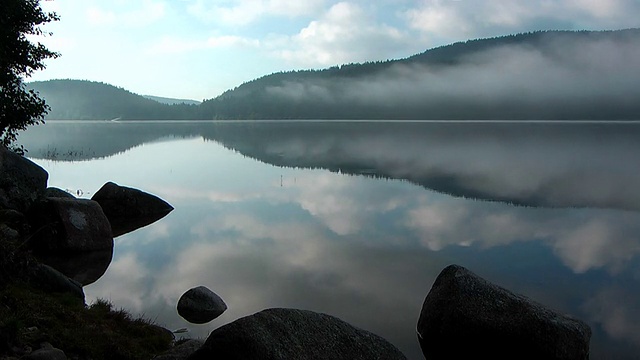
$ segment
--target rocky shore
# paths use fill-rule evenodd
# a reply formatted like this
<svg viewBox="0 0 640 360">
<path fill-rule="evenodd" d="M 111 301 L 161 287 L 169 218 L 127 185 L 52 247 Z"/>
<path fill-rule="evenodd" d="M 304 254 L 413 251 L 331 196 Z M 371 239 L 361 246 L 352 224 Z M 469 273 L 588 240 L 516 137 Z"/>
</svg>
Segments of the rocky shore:
<svg viewBox="0 0 640 360">
<path fill-rule="evenodd" d="M 82 287 L 97 280 L 106 271 L 113 255 L 113 238 L 155 222 L 171 212 L 173 207 L 158 197 L 139 190 L 108 182 L 89 200 L 76 198 L 63 190 L 47 187 L 48 175 L 46 171 L 27 159 L 0 147 L 0 359 L 282 359 L 406 359 L 401 351 L 380 336 L 358 328 L 328 314 L 296 309 L 272 308 L 248 315 L 216 329 L 206 339 L 176 340 L 172 332 L 145 319 L 137 319 L 103 300 L 87 305 Z M 513 359 L 588 359 L 591 330 L 585 323 L 486 281 L 464 267 L 452 265 L 442 270 L 425 299 L 422 309 L 416 309 L 417 322 L 416 335 L 426 359 L 474 358 Z M 176 311 L 190 323 L 205 324 L 219 316 L 228 308 L 222 298 L 210 289 L 201 286 L 186 290 L 177 304 Z"/>
</svg>

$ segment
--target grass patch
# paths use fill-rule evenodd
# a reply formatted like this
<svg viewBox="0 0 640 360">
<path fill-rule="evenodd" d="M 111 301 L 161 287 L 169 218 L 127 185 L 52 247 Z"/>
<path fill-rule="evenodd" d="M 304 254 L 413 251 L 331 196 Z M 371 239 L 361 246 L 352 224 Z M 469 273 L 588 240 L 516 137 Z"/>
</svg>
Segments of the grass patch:
<svg viewBox="0 0 640 360">
<path fill-rule="evenodd" d="M 9 357 L 20 357 L 22 349 L 39 349 L 42 342 L 47 342 L 64 351 L 69 359 L 148 359 L 169 349 L 174 341 L 174 336 L 170 331 L 158 326 L 148 319 L 134 317 L 123 309 L 117 309 L 107 300 L 99 300 L 87 306 L 80 299 L 69 294 L 49 293 L 30 285 L 25 274 L 36 261 L 30 253 L 23 245 L 24 239 L 4 236 L 0 232 L 0 358 Z"/>
<path fill-rule="evenodd" d="M 70 358 L 87 359 L 148 359 L 170 348 L 173 342 L 173 336 L 171 332 L 154 324 L 150 320 L 133 317 L 123 309 L 115 309 L 109 301 L 99 300 L 93 304 L 86 306 L 76 298 L 65 294 L 49 294 L 29 287 L 23 284 L 10 284 L 0 291 L 0 349 L 3 355 L 12 355 L 12 349 L 30 347 L 36 350 L 41 342 L 49 342 L 55 347 L 62 349 Z"/>
</svg>

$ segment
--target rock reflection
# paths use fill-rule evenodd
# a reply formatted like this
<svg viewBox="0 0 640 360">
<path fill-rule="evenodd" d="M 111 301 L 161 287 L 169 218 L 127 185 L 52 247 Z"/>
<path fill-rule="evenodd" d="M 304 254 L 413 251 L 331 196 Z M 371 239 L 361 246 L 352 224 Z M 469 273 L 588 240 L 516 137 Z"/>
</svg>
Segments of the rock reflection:
<svg viewBox="0 0 640 360">
<path fill-rule="evenodd" d="M 113 250 L 109 250 L 88 252 L 84 253 L 68 254 L 56 256 L 52 255 L 42 256 L 38 257 L 42 262 L 51 266 L 65 275 L 85 286 L 93 283 L 99 279 L 104 275 L 112 260 Z"/>
</svg>

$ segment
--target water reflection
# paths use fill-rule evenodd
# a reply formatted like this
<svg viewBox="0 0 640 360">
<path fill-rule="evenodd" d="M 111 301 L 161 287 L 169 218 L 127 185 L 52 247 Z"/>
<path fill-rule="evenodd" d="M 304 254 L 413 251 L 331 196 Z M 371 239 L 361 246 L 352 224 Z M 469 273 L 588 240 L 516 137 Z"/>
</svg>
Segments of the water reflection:
<svg viewBox="0 0 640 360">
<path fill-rule="evenodd" d="M 621 187 L 638 180 L 638 167 L 633 155 L 639 145 L 630 140 L 635 131 L 585 130 L 579 127 L 542 137 L 548 130 L 523 130 L 519 139 L 515 128 L 494 138 L 479 131 L 433 130 L 430 135 L 412 135 L 416 130 L 394 129 L 401 139 L 393 141 L 388 129 L 362 130 L 363 138 L 349 145 L 341 138 L 355 139 L 351 123 L 332 135 L 318 124 L 314 131 L 282 133 L 276 128 L 266 132 L 263 125 L 239 127 L 209 124 L 207 136 L 180 138 L 137 146 L 117 155 L 86 161 L 63 162 L 38 160 L 50 173 L 50 185 L 62 188 L 81 188 L 94 193 L 107 179 L 152 192 L 175 206 L 174 212 L 157 223 L 116 239 L 113 261 L 102 278 L 85 289 L 88 300 L 103 297 L 172 328 L 189 327 L 191 336 L 202 336 L 224 323 L 267 307 L 284 306 L 326 312 L 385 337 L 413 359 L 422 358 L 414 330 L 422 302 L 438 272 L 451 262 L 466 266 L 487 279 L 587 321 L 594 331 L 591 358 L 634 358 L 640 350 L 637 325 L 640 321 L 639 260 L 640 212 L 630 211 L 640 204 L 632 187 Z M 182 292 L 195 285 L 205 285 L 222 296 L 230 309 L 209 325 L 188 325 L 176 314 L 175 305 Z M 469 190 L 486 197 L 502 188 L 519 202 L 538 207 L 512 206 L 507 198 L 489 202 L 465 198 Z M 424 189 L 434 169 L 450 180 L 442 181 L 456 197 Z M 412 181 L 349 175 L 344 172 L 373 174 Z M 575 176 L 582 176 L 580 184 L 569 185 Z M 188 126 L 182 134 L 198 132 Z M 400 143 L 409 150 L 400 154 Z M 292 167 L 275 167 L 266 162 Z M 370 149 L 360 154 L 354 149 Z M 586 183 L 596 187 L 585 190 Z"/>
<path fill-rule="evenodd" d="M 370 123 L 277 122 L 273 123 L 249 122 L 242 124 L 223 122 L 198 122 L 66 123 L 50 122 L 47 126 L 35 127 L 22 135 L 21 140 L 33 157 L 66 160 L 82 160 L 110 156 L 142 144 L 179 138 L 201 137 L 217 141 L 243 154 L 271 164 L 293 167 L 323 168 L 350 174 L 361 174 L 407 180 L 431 189 L 453 195 L 532 206 L 559 207 L 595 207 L 640 210 L 640 192 L 629 191 L 640 181 L 640 159 L 636 155 L 640 149 L 640 123 L 423 123 L 374 122 Z"/>
</svg>

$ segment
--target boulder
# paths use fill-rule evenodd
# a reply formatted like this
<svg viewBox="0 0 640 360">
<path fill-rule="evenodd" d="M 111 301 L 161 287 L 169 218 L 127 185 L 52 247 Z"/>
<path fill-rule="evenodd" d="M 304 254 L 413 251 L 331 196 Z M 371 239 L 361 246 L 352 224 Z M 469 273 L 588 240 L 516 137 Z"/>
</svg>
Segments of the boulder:
<svg viewBox="0 0 640 360">
<path fill-rule="evenodd" d="M 33 233 L 29 243 L 36 253 L 62 253 L 67 254 L 81 252 L 113 250 L 113 240 L 110 225 L 100 205 L 95 201 L 83 199 L 55 198 L 45 198 L 32 206 L 27 216 L 31 224 Z"/>
<path fill-rule="evenodd" d="M 275 308 L 265 310 L 237 320 L 221 327 L 212 332 L 203 346 L 188 359 L 193 360 L 217 358 L 222 359 L 369 359 L 406 359 L 404 355 L 394 346 L 379 336 L 358 328 L 330 315 L 303 310 Z"/>
<path fill-rule="evenodd" d="M 227 308 L 227 306 L 223 300 L 215 293 L 209 289 L 203 286 L 198 286 L 187 291 L 181 296 L 177 304 L 177 313 L 190 323 L 199 324 L 204 324 L 220 316 Z"/>
<path fill-rule="evenodd" d="M 114 237 L 122 235 L 148 225 L 164 217 L 172 211 L 173 207 L 169 204 L 155 195 L 149 194 L 137 189 L 121 186 L 109 181 L 101 187 L 94 195 L 91 199 L 98 202 L 102 207 L 111 224 L 112 232 Z"/>
<path fill-rule="evenodd" d="M 35 264 L 29 272 L 29 278 L 31 283 L 35 286 L 46 291 L 53 292 L 68 293 L 73 295 L 84 302 L 85 300 L 85 296 L 81 284 L 69 278 L 55 269 L 45 264 Z"/>
<path fill-rule="evenodd" d="M 57 188 L 54 187 L 50 187 L 46 189 L 44 197 L 63 198 L 75 198 L 75 196 L 68 192 L 64 190 Z"/>
<path fill-rule="evenodd" d="M 157 356 L 152 359 L 154 360 L 185 360 L 203 345 L 204 341 L 197 339 L 190 339 L 176 346 L 164 353 Z"/>
<path fill-rule="evenodd" d="M 517 295 L 483 279 L 461 266 L 450 265 L 439 274 L 424 302 L 417 326 L 418 338 L 425 358 L 430 359 L 479 358 L 499 359 L 588 359 L 591 331 L 588 325 L 579 320 L 558 313 L 523 296 Z"/>
<path fill-rule="evenodd" d="M 24 157 L 4 148 L 0 145 L 0 209 L 11 209 L 26 213 L 29 208 L 37 199 L 43 195 L 47 186 L 48 174 L 43 168 Z"/>
<path fill-rule="evenodd" d="M 64 254 L 58 254 L 54 253 L 50 254 L 42 253 L 37 254 L 37 259 L 43 263 L 51 266 L 70 278 L 84 286 L 88 285 L 93 283 L 103 276 L 112 261 L 113 253 L 112 249 L 105 250 Z"/>
</svg>

